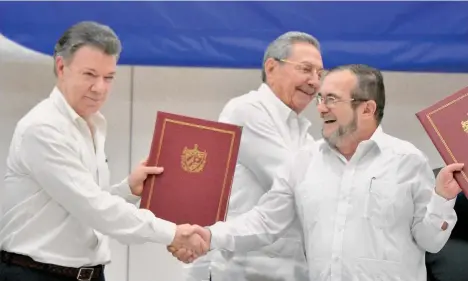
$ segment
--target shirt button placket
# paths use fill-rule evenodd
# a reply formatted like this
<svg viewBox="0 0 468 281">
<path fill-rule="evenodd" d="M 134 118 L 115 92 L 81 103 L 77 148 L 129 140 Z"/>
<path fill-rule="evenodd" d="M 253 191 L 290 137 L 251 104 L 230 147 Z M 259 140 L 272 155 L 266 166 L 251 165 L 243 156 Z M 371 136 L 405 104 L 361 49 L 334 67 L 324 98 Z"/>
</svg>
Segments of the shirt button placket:
<svg viewBox="0 0 468 281">
<path fill-rule="evenodd" d="M 339 199 L 337 209 L 336 219 L 334 229 L 334 235 L 332 252 L 331 273 L 331 281 L 342 281 L 341 275 L 342 271 L 342 248 L 343 238 L 347 214 L 349 196 L 352 180 L 354 173 L 354 168 L 348 164 L 348 166 L 345 170 L 342 179 L 339 192 L 340 193 L 338 197 Z"/>
</svg>

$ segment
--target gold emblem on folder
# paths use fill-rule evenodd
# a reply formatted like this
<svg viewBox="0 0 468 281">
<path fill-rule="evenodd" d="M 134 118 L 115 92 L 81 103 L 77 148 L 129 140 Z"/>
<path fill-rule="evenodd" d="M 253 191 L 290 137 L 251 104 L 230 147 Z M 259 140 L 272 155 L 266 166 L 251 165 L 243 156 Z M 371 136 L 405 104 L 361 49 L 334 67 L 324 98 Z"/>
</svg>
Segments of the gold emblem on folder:
<svg viewBox="0 0 468 281">
<path fill-rule="evenodd" d="M 468 120 L 466 121 L 461 121 L 461 124 L 463 129 L 465 133 L 468 133 Z"/>
<path fill-rule="evenodd" d="M 198 148 L 198 144 L 195 144 L 193 149 L 190 149 L 186 147 L 184 147 L 181 157 L 181 166 L 184 171 L 191 173 L 198 173 L 202 172 L 205 166 L 207 157 L 207 152 L 205 151 L 200 151 Z"/>
</svg>

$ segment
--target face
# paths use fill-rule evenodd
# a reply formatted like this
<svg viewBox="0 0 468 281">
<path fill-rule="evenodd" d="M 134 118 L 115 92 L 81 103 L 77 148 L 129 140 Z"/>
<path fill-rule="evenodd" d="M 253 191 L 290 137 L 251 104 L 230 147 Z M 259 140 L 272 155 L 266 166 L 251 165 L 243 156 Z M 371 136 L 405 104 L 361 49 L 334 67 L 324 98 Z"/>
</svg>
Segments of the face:
<svg viewBox="0 0 468 281">
<path fill-rule="evenodd" d="M 117 67 L 117 57 L 108 55 L 96 48 L 89 46 L 83 46 L 75 52 L 72 58 L 66 61 L 61 57 L 56 57 L 56 66 L 59 83 L 62 92 L 69 104 L 79 115 L 85 119 L 100 110 L 107 99 Z"/>
<path fill-rule="evenodd" d="M 269 84 L 272 89 L 279 98 L 292 109 L 298 113 L 302 112 L 312 100 L 320 85 L 320 81 L 323 70 L 323 63 L 321 55 L 317 48 L 310 44 L 302 43 L 296 43 L 292 45 L 290 56 L 286 59 L 280 62 L 272 58 L 268 59 L 265 64 L 265 70 Z"/>
<path fill-rule="evenodd" d="M 317 109 L 323 121 L 322 134 L 323 138 L 333 147 L 338 147 L 342 141 L 346 138 L 352 137 L 357 130 L 359 125 L 358 119 L 359 109 L 352 107 L 352 100 L 351 96 L 353 91 L 357 85 L 357 79 L 355 75 L 348 71 L 337 71 L 329 74 L 325 77 L 322 84 L 318 95 L 323 99 L 323 102 L 317 105 Z"/>
</svg>

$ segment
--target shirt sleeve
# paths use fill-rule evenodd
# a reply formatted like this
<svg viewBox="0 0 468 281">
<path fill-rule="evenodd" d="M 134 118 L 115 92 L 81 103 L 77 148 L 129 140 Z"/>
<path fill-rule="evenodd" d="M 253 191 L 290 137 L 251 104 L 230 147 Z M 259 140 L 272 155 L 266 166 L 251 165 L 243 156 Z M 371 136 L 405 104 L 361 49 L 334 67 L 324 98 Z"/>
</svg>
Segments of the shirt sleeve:
<svg viewBox="0 0 468 281">
<path fill-rule="evenodd" d="M 284 162 L 286 158 L 290 156 L 291 151 L 284 142 L 270 117 L 259 105 L 249 104 L 244 104 L 240 105 L 234 105 L 228 110 L 223 110 L 219 118 L 220 122 L 235 124 L 243 127 L 240 145 L 239 156 L 239 161 L 253 173 L 262 185 L 268 187 L 267 191 L 272 185 L 275 174 L 277 170 Z"/>
<path fill-rule="evenodd" d="M 411 177 L 412 191 L 414 206 L 414 215 L 411 230 L 416 243 L 423 249 L 428 252 L 435 253 L 441 250 L 449 238 L 457 220 L 457 217 L 454 209 L 455 199 L 451 200 L 447 200 L 439 195 L 435 192 L 435 182 L 434 175 L 427 160 L 423 156 L 417 155 L 409 156 L 405 164 L 409 177 Z M 448 224 L 446 229 L 443 228 L 444 221 Z"/>
<path fill-rule="evenodd" d="M 111 194 L 119 196 L 129 203 L 134 204 L 138 204 L 136 203 L 140 202 L 141 197 L 132 194 L 128 181 L 128 178 L 126 178 L 121 182 L 117 184 L 116 184 L 111 187 L 110 192 Z"/>
<path fill-rule="evenodd" d="M 31 175 L 49 195 L 73 216 L 86 225 L 125 244 L 152 242 L 168 245 L 173 241 L 176 230 L 176 225 L 172 223 L 155 217 L 149 210 L 139 209 L 134 205 L 128 203 L 122 198 L 102 189 L 95 182 L 92 175 L 82 163 L 76 147 L 63 133 L 59 131 L 56 127 L 44 124 L 40 124 L 28 128 L 23 136 L 20 154 L 21 160 Z"/>
<path fill-rule="evenodd" d="M 295 219 L 296 213 L 294 194 L 294 188 L 303 177 L 307 166 L 310 160 L 311 153 L 303 152 L 299 152 L 296 156 L 285 159 L 283 164 L 274 178 L 274 184 L 270 191 L 261 197 L 259 204 L 248 212 L 226 222 L 218 222 L 209 228 L 212 234 L 211 243 L 211 249 L 222 249 L 234 252 L 246 252 L 259 249 L 271 244 L 277 239 L 288 229 Z"/>
</svg>

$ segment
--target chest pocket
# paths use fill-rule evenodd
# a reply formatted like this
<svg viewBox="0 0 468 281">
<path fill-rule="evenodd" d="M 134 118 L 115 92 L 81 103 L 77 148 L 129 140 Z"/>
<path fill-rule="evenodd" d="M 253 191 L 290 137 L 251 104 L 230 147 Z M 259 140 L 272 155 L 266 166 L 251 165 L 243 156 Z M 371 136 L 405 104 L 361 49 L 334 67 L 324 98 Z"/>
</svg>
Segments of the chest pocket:
<svg viewBox="0 0 468 281">
<path fill-rule="evenodd" d="M 368 188 L 364 195 L 364 206 L 363 215 L 369 222 L 371 224 L 379 228 L 387 228 L 395 221 L 395 215 L 394 204 L 398 190 L 398 186 L 396 182 L 390 179 L 380 179 L 373 177 L 366 181 Z"/>
</svg>

